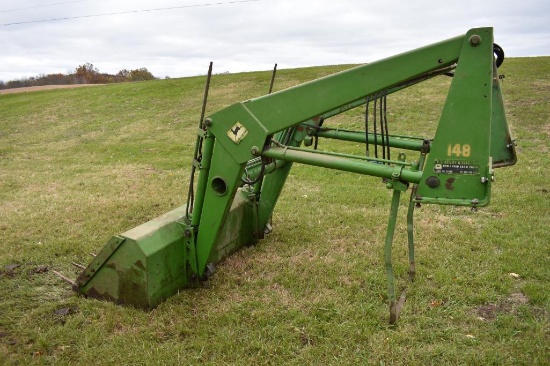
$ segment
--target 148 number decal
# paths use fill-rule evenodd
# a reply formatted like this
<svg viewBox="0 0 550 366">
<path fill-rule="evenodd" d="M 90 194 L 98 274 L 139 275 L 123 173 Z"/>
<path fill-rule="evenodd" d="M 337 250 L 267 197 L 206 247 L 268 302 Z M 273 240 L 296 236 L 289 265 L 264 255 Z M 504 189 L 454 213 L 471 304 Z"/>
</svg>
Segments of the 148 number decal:
<svg viewBox="0 0 550 366">
<path fill-rule="evenodd" d="M 468 144 L 449 144 L 448 147 L 447 152 L 447 156 L 465 157 L 469 157 L 471 154 L 471 146 Z"/>
</svg>

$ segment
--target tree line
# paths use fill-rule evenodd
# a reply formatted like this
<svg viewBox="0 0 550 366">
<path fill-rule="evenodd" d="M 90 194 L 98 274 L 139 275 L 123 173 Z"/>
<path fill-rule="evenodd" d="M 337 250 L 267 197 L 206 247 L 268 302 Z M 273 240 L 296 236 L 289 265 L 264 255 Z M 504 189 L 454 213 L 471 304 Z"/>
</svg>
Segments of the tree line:
<svg viewBox="0 0 550 366">
<path fill-rule="evenodd" d="M 79 66 L 72 72 L 68 74 L 64 74 L 60 73 L 47 75 L 43 74 L 33 77 L 19 79 L 6 82 L 0 80 L 0 89 L 5 89 L 25 87 L 35 86 L 52 85 L 90 84 L 100 84 L 126 82 L 152 80 L 157 79 L 145 68 L 141 68 L 133 70 L 128 70 L 124 69 L 115 74 L 101 73 L 92 63 L 86 63 Z"/>
</svg>

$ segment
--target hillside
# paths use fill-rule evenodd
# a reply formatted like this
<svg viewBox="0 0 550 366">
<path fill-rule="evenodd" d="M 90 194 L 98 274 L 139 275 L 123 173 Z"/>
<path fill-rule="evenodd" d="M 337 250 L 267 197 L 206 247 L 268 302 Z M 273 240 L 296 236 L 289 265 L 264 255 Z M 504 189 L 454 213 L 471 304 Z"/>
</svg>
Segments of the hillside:
<svg viewBox="0 0 550 366">
<path fill-rule="evenodd" d="M 513 167 L 497 170 L 491 205 L 474 213 L 464 208 L 425 205 L 416 212 L 417 280 L 411 287 L 398 326 L 387 326 L 386 287 L 382 250 L 391 196 L 379 179 L 299 165 L 293 168 L 273 217 L 274 231 L 256 246 L 249 247 L 223 262 L 204 288 L 180 292 L 149 312 L 78 297 L 51 272 L 59 271 L 74 279 L 78 272 L 69 262 L 86 263 L 112 237 L 185 203 L 191 163 L 206 77 L 196 77 L 0 95 L 0 364 L 306 364 L 469 364 L 544 365 L 550 357 L 550 239 L 549 152 L 550 142 L 550 57 L 506 59 L 499 72 L 505 75 L 502 85 L 508 120 L 517 143 L 518 163 Z M 451 78 L 439 77 L 387 97 L 390 132 L 432 138 Z M 268 71 L 212 76 L 207 115 L 242 100 L 266 94 L 272 74 Z M 350 67 L 343 65 L 277 71 L 276 91 Z M 404 198 L 393 248 L 398 285 L 406 284 L 407 268 Z M 361 129 L 364 109 L 358 108 L 326 121 L 332 126 Z M 321 140 L 319 148 L 354 153 L 363 147 Z"/>
</svg>

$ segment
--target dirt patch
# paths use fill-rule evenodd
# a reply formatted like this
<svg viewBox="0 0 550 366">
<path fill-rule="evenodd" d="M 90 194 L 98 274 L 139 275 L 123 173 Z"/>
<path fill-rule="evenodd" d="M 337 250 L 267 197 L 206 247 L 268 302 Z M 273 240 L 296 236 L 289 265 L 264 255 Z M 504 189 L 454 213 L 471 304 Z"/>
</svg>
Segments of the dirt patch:
<svg viewBox="0 0 550 366">
<path fill-rule="evenodd" d="M 0 276 L 5 276 L 9 278 L 14 278 L 16 275 L 16 269 L 20 267 L 22 265 L 18 264 L 10 264 L 6 266 L 5 265 L 4 269 L 0 270 Z"/>
<path fill-rule="evenodd" d="M 44 265 L 40 265 L 40 266 L 32 268 L 29 272 L 30 275 L 47 273 L 49 269 L 48 266 Z"/>
<path fill-rule="evenodd" d="M 516 293 L 513 293 L 507 298 L 503 301 L 499 303 L 495 304 L 487 304 L 479 306 L 476 310 L 476 312 L 480 319 L 490 321 L 494 320 L 499 314 L 516 314 L 517 309 L 520 305 L 524 305 L 529 303 L 527 296 L 520 292 Z"/>
<path fill-rule="evenodd" d="M 28 263 L 24 265 L 18 264 L 11 264 L 7 265 L 2 269 L 0 269 L 0 277 L 4 276 L 8 278 L 15 278 L 21 271 L 24 267 L 32 265 Z M 41 265 L 37 266 L 33 266 L 28 272 L 29 275 L 43 274 L 48 273 L 49 267 L 45 265 Z"/>
<path fill-rule="evenodd" d="M 73 84 L 71 85 L 51 85 L 39 86 L 27 87 L 7 89 L 0 90 L 0 95 L 7 94 L 15 93 L 30 92 L 57 89 L 67 89 L 83 87 L 97 86 L 106 84 Z"/>
</svg>

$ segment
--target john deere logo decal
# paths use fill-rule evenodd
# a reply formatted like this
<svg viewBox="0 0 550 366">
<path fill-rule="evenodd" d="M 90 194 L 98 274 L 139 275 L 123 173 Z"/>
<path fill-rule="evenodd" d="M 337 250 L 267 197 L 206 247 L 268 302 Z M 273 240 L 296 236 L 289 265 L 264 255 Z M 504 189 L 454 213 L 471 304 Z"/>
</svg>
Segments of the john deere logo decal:
<svg viewBox="0 0 550 366">
<path fill-rule="evenodd" d="M 248 133 L 248 131 L 241 123 L 237 122 L 236 122 L 234 126 L 227 132 L 227 136 L 236 144 L 238 144 L 245 138 Z"/>
</svg>

